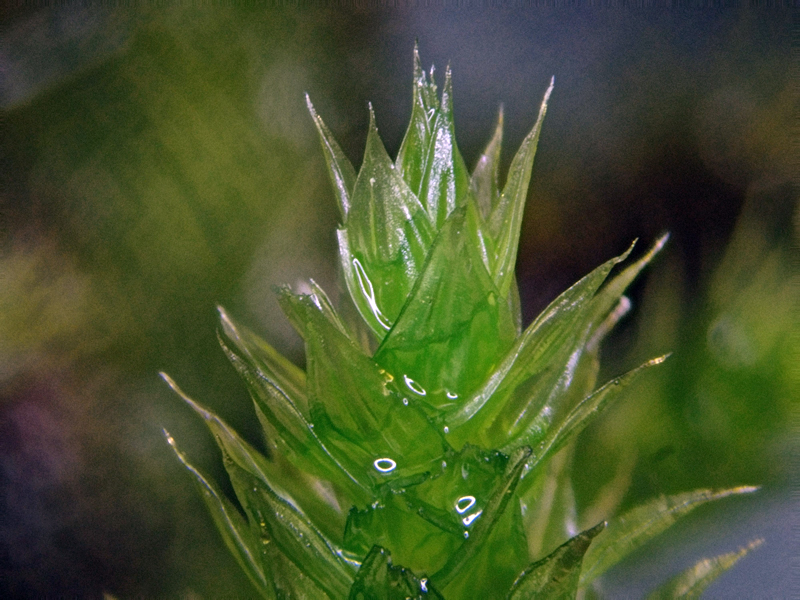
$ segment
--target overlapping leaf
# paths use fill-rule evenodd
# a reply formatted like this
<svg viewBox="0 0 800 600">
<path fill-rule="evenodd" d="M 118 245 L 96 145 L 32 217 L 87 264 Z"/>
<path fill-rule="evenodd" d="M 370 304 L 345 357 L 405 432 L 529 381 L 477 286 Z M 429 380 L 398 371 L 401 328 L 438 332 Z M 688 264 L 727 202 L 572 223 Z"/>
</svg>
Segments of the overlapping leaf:
<svg viewBox="0 0 800 600">
<path fill-rule="evenodd" d="M 315 433 L 356 478 L 365 485 L 379 485 L 389 479 L 424 472 L 445 452 L 446 445 L 441 435 L 416 404 L 400 390 L 394 376 L 381 368 L 348 338 L 327 316 L 310 295 L 295 296 L 285 291 L 281 297 L 283 304 L 290 305 L 305 323 L 309 407 Z"/>
<path fill-rule="evenodd" d="M 476 209 L 469 205 L 454 212 L 443 227 L 431 251 L 430 256 L 403 311 L 375 355 L 375 360 L 390 372 L 409 377 L 422 386 L 415 391 L 417 397 L 436 407 L 454 404 L 455 398 L 466 396 L 480 384 L 496 366 L 497 357 L 502 356 L 513 343 L 516 333 L 514 318 L 509 306 L 499 295 L 468 233 L 467 216 Z"/>
<path fill-rule="evenodd" d="M 364 560 L 349 594 L 348 600 L 445 600 L 424 577 L 420 578 L 407 569 L 393 565 L 390 552 L 378 546 L 374 546 Z"/>
</svg>

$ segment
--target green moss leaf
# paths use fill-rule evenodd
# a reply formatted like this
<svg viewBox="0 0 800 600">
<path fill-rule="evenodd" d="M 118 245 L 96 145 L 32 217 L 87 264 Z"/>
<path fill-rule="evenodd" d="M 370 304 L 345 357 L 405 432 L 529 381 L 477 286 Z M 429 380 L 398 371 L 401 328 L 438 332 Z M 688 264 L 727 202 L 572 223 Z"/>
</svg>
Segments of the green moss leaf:
<svg viewBox="0 0 800 600">
<path fill-rule="evenodd" d="M 262 535 L 261 544 L 275 543 L 284 555 L 332 599 L 344 597 L 352 584 L 354 577 L 354 567 L 343 558 L 342 552 L 315 527 L 309 519 L 288 502 L 281 498 L 264 482 L 239 466 L 228 454 L 223 453 L 224 462 L 237 496 L 251 521 L 257 525 Z"/>
<path fill-rule="evenodd" d="M 275 599 L 276 595 L 268 572 L 265 572 L 260 558 L 259 539 L 253 535 L 251 528 L 239 512 L 218 488 L 207 480 L 201 473 L 190 464 L 178 449 L 172 437 L 165 429 L 164 433 L 168 442 L 181 462 L 194 477 L 202 497 L 206 504 L 217 528 L 220 532 L 224 542 L 251 581 L 261 597 L 271 600 Z"/>
<path fill-rule="evenodd" d="M 374 546 L 365 558 L 350 592 L 348 600 L 443 600 L 443 598 L 425 577 L 420 578 L 408 569 L 393 565 L 390 552 L 379 546 Z"/>
<path fill-rule="evenodd" d="M 467 215 L 477 209 L 468 205 L 452 214 L 437 238 L 424 269 L 417 282 L 406 306 L 375 355 L 375 360 L 387 370 L 398 377 L 409 378 L 417 383 L 407 385 L 414 397 L 436 408 L 457 404 L 460 398 L 466 397 L 486 379 L 514 341 L 516 330 L 515 320 L 508 304 L 501 298 L 484 266 L 479 252 L 468 233 Z"/>
<path fill-rule="evenodd" d="M 501 447 L 529 425 L 542 408 L 543 400 L 532 407 L 532 387 L 546 375 L 557 379 L 573 350 L 579 334 L 586 329 L 586 321 L 595 294 L 614 266 L 626 258 L 629 251 L 604 263 L 560 295 L 538 316 L 518 339 L 481 386 L 465 403 L 450 410 L 444 419 L 451 432 L 456 446 L 460 440 L 477 439 L 485 447 Z M 520 415 L 528 417 L 527 421 L 520 422 Z M 539 390 L 548 391 L 546 387 L 539 385 Z"/>
<path fill-rule="evenodd" d="M 757 540 L 737 551 L 724 554 L 711 558 L 702 559 L 693 566 L 672 578 L 649 595 L 646 600 L 676 600 L 680 599 L 689 600 L 699 599 L 705 589 L 721 575 L 732 567 L 748 553 L 762 544 L 763 540 Z"/>
<path fill-rule="evenodd" d="M 452 80 L 450 68 L 447 67 L 440 108 L 432 127 L 425 168 L 425 173 L 419 195 L 420 201 L 426 209 L 437 230 L 441 228 L 447 218 L 465 196 L 469 185 L 469 175 L 456 143 L 453 121 L 452 104 Z"/>
<path fill-rule="evenodd" d="M 350 294 L 363 317 L 381 340 L 401 309 L 423 265 L 435 231 L 427 213 L 391 161 L 378 135 L 374 115 L 370 109 L 370 125 L 364 159 L 354 188 L 352 205 L 343 231 L 339 234 L 340 252 L 345 278 Z"/>
<path fill-rule="evenodd" d="M 508 595 L 508 600 L 527 600 L 533 598 L 544 600 L 567 600 L 575 598 L 578 588 L 578 584 L 583 558 L 594 538 L 604 530 L 606 523 L 602 523 L 572 538 L 545 558 L 532 564 L 518 577 Z"/>
<path fill-rule="evenodd" d="M 314 432 L 360 482 L 377 486 L 397 477 L 404 477 L 428 471 L 448 448 L 440 432 L 431 424 L 416 402 L 410 399 L 410 393 L 399 388 L 400 383 L 389 373 L 382 369 L 332 323 L 310 295 L 292 296 L 291 301 L 305 323 L 309 403 Z"/>
<path fill-rule="evenodd" d="M 436 87 L 433 81 L 433 71 L 429 82 L 421 66 L 418 49 L 415 45 L 414 54 L 412 111 L 410 121 L 395 162 L 396 167 L 412 191 L 419 197 L 421 191 L 423 179 L 427 170 L 428 150 L 431 144 L 432 133 L 439 109 L 439 104 L 436 94 Z"/>
<path fill-rule="evenodd" d="M 521 448 L 511 455 L 507 464 L 503 484 L 497 487 L 479 518 L 474 525 L 471 531 L 467 532 L 466 539 L 456 552 L 452 554 L 445 565 L 432 578 L 439 588 L 444 590 L 450 583 L 462 576 L 468 569 L 473 560 L 480 552 L 492 533 L 494 527 L 508 505 L 519 482 L 525 463 L 530 455 L 530 448 Z"/>
<path fill-rule="evenodd" d="M 607 530 L 592 547 L 584 561 L 584 567 L 581 577 L 581 587 L 585 586 L 646 542 L 660 534 L 682 517 L 703 504 L 733 495 L 754 492 L 759 488 L 743 486 L 715 492 L 708 490 L 701 490 L 670 496 L 662 496 L 632 510 L 613 520 Z"/>
<path fill-rule="evenodd" d="M 530 180 L 533 162 L 549 97 L 554 85 L 552 80 L 542 103 L 537 121 L 530 133 L 526 136 L 512 161 L 506 183 L 499 201 L 489 217 L 489 233 L 495 241 L 497 255 L 492 272 L 495 282 L 504 299 L 510 288 L 515 266 L 522 218 Z"/>
<path fill-rule="evenodd" d="M 273 452 L 276 462 L 282 463 L 285 470 L 291 472 L 286 462 L 309 477 L 329 482 L 336 489 L 334 496 L 339 498 L 345 509 L 353 502 L 368 502 L 369 495 L 365 487 L 334 457 L 315 433 L 309 419 L 309 410 L 305 390 L 305 378 L 284 375 L 283 371 L 294 372 L 291 368 L 283 369 L 281 364 L 270 359 L 271 349 L 264 341 L 265 351 L 260 354 L 261 360 L 255 358 L 251 352 L 256 344 L 245 341 L 253 336 L 238 328 L 228 316 L 223 313 L 223 335 L 220 339 L 223 349 L 245 382 L 255 405 L 256 413 L 264 429 L 268 446 Z M 327 489 L 327 484 L 320 489 Z"/>
<path fill-rule="evenodd" d="M 324 156 L 339 208 L 342 222 L 346 221 L 352 201 L 352 195 L 356 180 L 356 172 L 350 161 L 344 154 L 335 139 L 314 108 L 307 94 L 306 99 L 308 108 L 319 134 Z"/>
<path fill-rule="evenodd" d="M 472 174 L 470 182 L 470 188 L 476 200 L 482 219 L 486 221 L 496 207 L 500 198 L 499 185 L 499 168 L 503 128 L 503 110 L 501 106 L 498 115 L 497 124 L 493 136 L 480 157 Z"/>
</svg>

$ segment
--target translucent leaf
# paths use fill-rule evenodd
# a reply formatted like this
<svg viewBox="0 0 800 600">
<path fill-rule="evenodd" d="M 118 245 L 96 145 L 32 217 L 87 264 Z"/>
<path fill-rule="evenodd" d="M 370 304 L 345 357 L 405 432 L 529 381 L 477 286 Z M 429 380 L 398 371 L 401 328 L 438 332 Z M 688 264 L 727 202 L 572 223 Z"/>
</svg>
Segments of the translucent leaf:
<svg viewBox="0 0 800 600">
<path fill-rule="evenodd" d="M 331 598 L 340 598 L 345 596 L 351 585 L 354 577 L 353 567 L 343 558 L 341 552 L 301 513 L 293 506 L 281 498 L 264 482 L 241 467 L 224 452 L 224 461 L 237 497 L 251 520 L 258 525 L 262 533 L 262 543 L 274 543 L 293 563 Z"/>
<path fill-rule="evenodd" d="M 431 131 L 431 138 L 425 165 L 425 172 L 419 196 L 420 201 L 427 211 L 437 230 L 441 228 L 447 218 L 465 196 L 469 185 L 468 172 L 457 146 L 454 131 L 452 107 L 452 80 L 449 66 L 446 71 L 441 104 Z"/>
<path fill-rule="evenodd" d="M 471 531 L 467 532 L 467 538 L 457 551 L 451 555 L 446 564 L 432 578 L 439 588 L 443 589 L 452 581 L 460 576 L 470 564 L 472 559 L 478 554 L 489 537 L 496 523 L 505 510 L 519 482 L 522 471 L 526 462 L 530 455 L 530 448 L 519 448 L 510 458 L 506 468 L 503 485 L 496 488 L 485 509 Z"/>
<path fill-rule="evenodd" d="M 537 446 L 526 466 L 527 473 L 547 458 L 565 446 L 570 440 L 587 426 L 590 421 L 609 405 L 611 401 L 645 369 L 662 363 L 667 357 L 663 356 L 652 360 L 609 382 L 588 396 L 570 412 L 559 425 L 548 429 L 542 440 Z M 525 443 L 526 435 L 514 443 Z"/>
<path fill-rule="evenodd" d="M 439 106 L 433 81 L 428 82 L 425 73 L 421 67 L 418 50 L 415 44 L 414 54 L 413 89 L 413 98 L 411 118 L 396 160 L 395 165 L 412 191 L 419 196 L 426 169 L 429 148 L 431 141 L 432 128 L 436 120 Z"/>
<path fill-rule="evenodd" d="M 326 293 L 312 278 L 309 282 L 310 293 L 305 294 L 331 324 L 348 337 L 352 337 L 350 333 L 337 313 Z M 297 332 L 305 339 L 306 337 L 304 313 L 296 301 L 297 297 L 291 290 L 289 286 L 283 285 L 276 288 L 279 304 Z"/>
<path fill-rule="evenodd" d="M 747 547 L 741 548 L 735 552 L 727 553 L 711 558 L 702 559 L 693 566 L 669 580 L 649 595 L 647 600 L 676 600 L 681 599 L 690 600 L 699 599 L 706 588 L 722 574 L 733 566 L 748 553 L 762 544 L 763 540 L 752 541 Z"/>
<path fill-rule="evenodd" d="M 520 507 L 514 497 L 505 509 L 487 538 L 470 561 L 468 566 L 441 591 L 448 598 L 477 598 L 486 599 L 503 597 L 519 573 L 530 561 Z"/>
<path fill-rule="evenodd" d="M 443 600 L 443 598 L 424 577 L 419 578 L 412 572 L 402 567 L 393 566 L 390 553 L 380 546 L 374 546 L 364 560 L 350 591 L 349 600 L 415 600 L 438 599 Z"/>
<path fill-rule="evenodd" d="M 487 220 L 496 206 L 500 196 L 498 186 L 498 174 L 502 141 L 503 119 L 503 110 L 501 105 L 498 115 L 497 124 L 492 138 L 479 159 L 471 177 L 470 186 L 483 220 Z"/>
<path fill-rule="evenodd" d="M 652 260 L 666 244 L 669 238 L 669 234 L 664 234 L 653 245 L 648 252 L 631 265 L 625 268 L 621 273 L 610 280 L 598 293 L 594 300 L 594 305 L 592 309 L 592 322 L 599 324 L 618 302 L 627 288 L 638 275 Z"/>
<path fill-rule="evenodd" d="M 418 572 L 430 573 L 441 568 L 448 558 L 464 541 L 463 534 L 444 530 L 418 514 L 417 510 L 406 501 L 406 491 L 401 490 L 394 492 L 388 491 L 371 505 L 361 510 L 353 507 L 348 516 L 344 537 L 345 550 L 353 554 L 363 556 L 376 544 L 390 550 L 397 561 Z"/>
<path fill-rule="evenodd" d="M 580 584 L 582 588 L 586 586 L 643 544 L 663 532 L 679 519 L 703 504 L 737 494 L 754 492 L 759 488 L 742 486 L 716 492 L 709 490 L 701 490 L 670 496 L 662 496 L 643 505 L 635 508 L 613 521 L 604 535 L 598 539 L 586 556 Z"/>
<path fill-rule="evenodd" d="M 327 127 L 316 112 L 307 93 L 306 95 L 307 106 L 319 133 L 325 159 L 340 211 L 342 222 L 346 221 L 351 203 L 351 196 L 356 180 L 356 175 L 354 167 L 344 154 Z"/>
<path fill-rule="evenodd" d="M 453 434 L 453 438 L 456 442 L 477 437 L 488 447 L 499 447 L 507 442 L 509 434 L 502 429 L 502 425 L 495 425 L 496 430 L 500 428 L 496 437 L 478 437 L 487 436 L 489 426 L 495 422 L 513 424 L 517 423 L 520 410 L 527 410 L 530 396 L 524 386 L 530 385 L 529 379 L 538 374 L 561 366 L 552 367 L 550 362 L 571 350 L 570 341 L 581 331 L 586 329 L 585 321 L 595 294 L 614 266 L 626 258 L 631 249 L 625 253 L 608 261 L 577 282 L 557 298 L 536 318 L 515 343 L 481 386 L 466 402 L 450 411 L 445 418 L 445 423 Z M 520 399 L 516 402 L 510 402 L 510 398 L 514 393 Z"/>
<path fill-rule="evenodd" d="M 165 429 L 164 432 L 167 440 L 181 462 L 195 477 L 195 481 L 217 527 L 221 534 L 226 545 L 258 591 L 261 597 L 272 600 L 276 598 L 272 582 L 268 580 L 261 563 L 258 547 L 258 541 L 253 535 L 246 521 L 230 501 L 220 491 L 217 486 L 211 483 L 196 469 L 187 461 L 183 454 L 179 452 L 173 439 Z"/>
<path fill-rule="evenodd" d="M 162 373 L 163 377 L 176 393 L 180 395 L 205 421 L 221 449 L 240 467 L 266 483 L 279 497 L 293 505 L 299 512 L 314 515 L 315 519 L 326 529 L 326 534 L 334 539 L 340 538 L 345 522 L 345 511 L 349 506 L 343 508 L 328 484 L 308 473 L 289 468 L 282 456 L 278 455 L 272 460 L 267 459 L 243 440 L 218 417 L 198 404 L 185 394 L 167 375 Z"/>
<path fill-rule="evenodd" d="M 514 342 L 516 327 L 509 305 L 500 297 L 483 264 L 477 249 L 466 232 L 466 215 L 476 209 L 468 205 L 453 213 L 438 236 L 429 258 L 406 306 L 375 355 L 375 360 L 395 376 L 411 378 L 419 387 L 409 386 L 417 398 L 434 407 L 452 405 L 476 389 L 489 374 Z"/>
<path fill-rule="evenodd" d="M 328 450 L 316 434 L 308 419 L 308 409 L 305 391 L 298 397 L 287 391 L 291 386 L 282 387 L 276 383 L 274 374 L 270 369 L 266 372 L 252 361 L 246 353 L 232 350 L 221 337 L 220 342 L 229 359 L 245 381 L 256 409 L 256 413 L 264 429 L 267 443 L 278 461 L 283 457 L 296 468 L 312 477 L 319 477 L 332 483 L 340 491 L 346 491 L 346 505 L 352 502 L 367 501 L 370 495 L 363 486 Z M 303 406 L 303 413 L 298 406 Z"/>
<path fill-rule="evenodd" d="M 345 335 L 331 323 L 310 296 L 296 296 L 293 300 L 305 323 L 308 387 L 311 416 L 315 433 L 359 481 L 380 485 L 390 479 L 428 471 L 447 448 L 442 436 L 430 422 L 410 394 L 399 389 L 399 383 L 394 376 L 382 369 Z"/>
<path fill-rule="evenodd" d="M 476 526 L 498 488 L 504 484 L 508 457 L 498 452 L 485 451 L 475 446 L 466 445 L 460 452 L 449 452 L 443 458 L 439 469 L 433 472 L 430 478 L 406 491 L 403 496 L 406 502 L 415 510 L 418 515 L 444 530 L 453 533 L 461 539 Z"/>
<path fill-rule="evenodd" d="M 577 593 L 582 561 L 592 541 L 605 527 L 606 523 L 601 523 L 596 526 L 579 534 L 565 543 L 545 558 L 532 564 L 518 577 L 508 595 L 508 600 L 528 600 L 534 598 L 538 600 L 563 600 L 574 599 Z"/>
<path fill-rule="evenodd" d="M 521 223 L 530 180 L 533 162 L 548 101 L 553 88 L 554 83 L 552 79 L 550 85 L 544 96 L 537 121 L 530 133 L 526 136 L 512 161 L 506 183 L 499 201 L 489 217 L 489 231 L 496 244 L 497 256 L 494 270 L 492 274 L 496 284 L 504 299 L 508 293 L 515 268 Z"/>
<path fill-rule="evenodd" d="M 306 406 L 305 395 L 306 378 L 303 371 L 282 355 L 264 340 L 246 328 L 237 325 L 234 321 L 222 307 L 218 305 L 218 311 L 223 334 L 226 341 L 222 344 L 228 347 L 233 344 L 238 355 L 249 362 L 254 369 L 264 378 L 273 382 L 274 386 L 281 390 L 297 404 L 301 409 Z"/>
<path fill-rule="evenodd" d="M 375 125 L 374 114 L 370 110 L 370 125 L 364 159 L 354 189 L 351 208 L 343 231 L 339 233 L 340 255 L 348 290 L 360 312 L 380 340 L 400 311 L 421 269 L 434 236 L 434 230 L 427 213 L 391 161 L 380 139 Z"/>
</svg>

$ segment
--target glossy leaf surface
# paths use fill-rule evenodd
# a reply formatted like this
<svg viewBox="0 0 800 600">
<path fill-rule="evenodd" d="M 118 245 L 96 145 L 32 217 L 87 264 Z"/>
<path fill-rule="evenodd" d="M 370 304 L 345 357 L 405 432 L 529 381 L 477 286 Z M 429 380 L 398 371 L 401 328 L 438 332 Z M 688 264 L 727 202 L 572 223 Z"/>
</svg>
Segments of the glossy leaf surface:
<svg viewBox="0 0 800 600">
<path fill-rule="evenodd" d="M 393 565 L 390 553 L 379 546 L 374 546 L 363 562 L 350 592 L 348 600 L 443 600 L 443 598 L 424 577 L 419 578 L 407 569 Z"/>
<path fill-rule="evenodd" d="M 545 558 L 534 563 L 523 572 L 515 582 L 508 595 L 508 600 L 527 600 L 535 598 L 545 600 L 563 600 L 574 599 L 577 593 L 582 561 L 584 556 L 593 540 L 605 527 L 605 523 L 601 523 L 596 526 L 572 538 Z"/>
</svg>

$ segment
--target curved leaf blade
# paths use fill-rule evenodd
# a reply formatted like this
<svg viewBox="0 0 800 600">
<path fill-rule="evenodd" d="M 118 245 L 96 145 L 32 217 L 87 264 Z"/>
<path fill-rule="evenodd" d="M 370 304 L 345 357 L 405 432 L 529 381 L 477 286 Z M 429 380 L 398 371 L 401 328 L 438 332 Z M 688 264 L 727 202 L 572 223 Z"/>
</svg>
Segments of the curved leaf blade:
<svg viewBox="0 0 800 600">
<path fill-rule="evenodd" d="M 742 486 L 715 492 L 708 490 L 699 490 L 671 496 L 662 496 L 635 508 L 612 521 L 604 535 L 592 546 L 585 559 L 580 585 L 584 587 L 646 542 L 663 532 L 679 519 L 700 506 L 709 502 L 735 495 L 757 491 L 757 487 Z"/>
<path fill-rule="evenodd" d="M 737 551 L 724 554 L 711 558 L 706 558 L 699 561 L 693 566 L 672 578 L 648 595 L 647 600 L 692 600 L 699 599 L 705 589 L 721 575 L 735 565 L 738 561 L 763 543 L 762 539 L 758 539 Z"/>
</svg>

